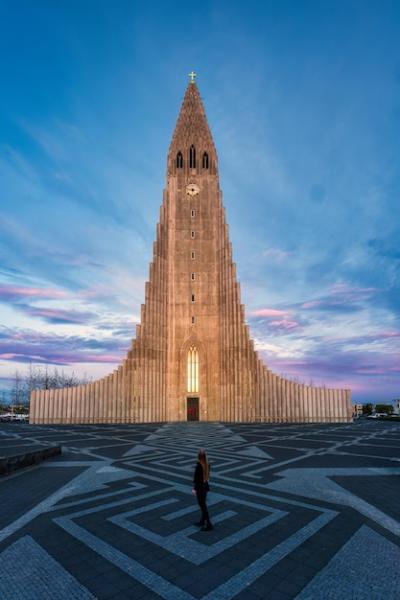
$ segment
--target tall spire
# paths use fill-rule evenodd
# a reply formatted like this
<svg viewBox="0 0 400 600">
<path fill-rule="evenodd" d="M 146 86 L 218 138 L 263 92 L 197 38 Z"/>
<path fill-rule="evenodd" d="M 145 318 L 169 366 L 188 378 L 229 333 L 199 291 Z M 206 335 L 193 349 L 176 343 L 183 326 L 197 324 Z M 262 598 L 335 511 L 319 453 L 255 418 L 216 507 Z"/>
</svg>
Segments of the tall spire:
<svg viewBox="0 0 400 600">
<path fill-rule="evenodd" d="M 182 153 L 184 166 L 185 164 L 185 157 L 189 157 L 190 147 L 194 145 L 198 158 L 200 154 L 206 152 L 214 166 L 212 172 L 216 172 L 217 155 L 198 87 L 194 79 L 196 75 L 193 71 L 189 75 L 191 78 L 187 86 L 184 97 L 171 142 L 168 155 L 168 167 L 169 173 L 175 172 L 174 167 L 178 153 Z"/>
</svg>

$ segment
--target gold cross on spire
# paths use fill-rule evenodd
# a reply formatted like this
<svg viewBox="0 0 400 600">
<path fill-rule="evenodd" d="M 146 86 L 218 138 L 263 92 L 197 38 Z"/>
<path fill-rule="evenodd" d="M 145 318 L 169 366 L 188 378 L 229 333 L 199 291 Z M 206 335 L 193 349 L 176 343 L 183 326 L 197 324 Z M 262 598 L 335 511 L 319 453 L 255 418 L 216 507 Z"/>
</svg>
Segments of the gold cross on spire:
<svg viewBox="0 0 400 600">
<path fill-rule="evenodd" d="M 192 71 L 193 72 L 189 73 L 190 81 L 192 84 L 195 83 L 195 79 L 197 74 L 192 70 Z"/>
</svg>

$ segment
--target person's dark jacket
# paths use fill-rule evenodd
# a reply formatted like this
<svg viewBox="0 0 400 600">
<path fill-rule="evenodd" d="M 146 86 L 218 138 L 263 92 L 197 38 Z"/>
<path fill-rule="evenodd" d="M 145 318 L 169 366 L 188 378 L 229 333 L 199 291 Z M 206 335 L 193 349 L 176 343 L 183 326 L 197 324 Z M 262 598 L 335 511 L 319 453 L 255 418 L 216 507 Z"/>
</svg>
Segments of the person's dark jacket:
<svg viewBox="0 0 400 600">
<path fill-rule="evenodd" d="M 197 462 L 194 474 L 193 482 L 195 491 L 209 491 L 209 486 L 208 481 L 204 482 L 203 479 L 203 468 L 200 462 Z"/>
</svg>

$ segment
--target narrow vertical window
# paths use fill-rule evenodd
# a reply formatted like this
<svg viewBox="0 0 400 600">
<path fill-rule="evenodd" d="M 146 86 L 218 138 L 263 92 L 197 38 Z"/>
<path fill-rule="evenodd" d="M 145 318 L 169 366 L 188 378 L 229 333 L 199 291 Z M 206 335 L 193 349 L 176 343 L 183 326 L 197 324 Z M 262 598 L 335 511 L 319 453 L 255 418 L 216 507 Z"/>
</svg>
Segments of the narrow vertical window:
<svg viewBox="0 0 400 600">
<path fill-rule="evenodd" d="M 195 280 L 195 273 L 191 273 L 191 279 L 194 280 Z"/>
<path fill-rule="evenodd" d="M 195 210 L 192 209 L 191 212 L 191 217 L 195 217 Z"/>
<path fill-rule="evenodd" d="M 193 293 L 191 297 L 193 299 L 191 300 L 193 304 L 195 301 L 195 296 Z"/>
<path fill-rule="evenodd" d="M 202 161 L 202 165 L 203 169 L 208 169 L 209 167 L 209 157 L 207 153 L 205 152 L 204 152 Z"/>
<path fill-rule="evenodd" d="M 194 347 L 190 347 L 188 352 L 187 361 L 187 391 L 190 393 L 199 393 L 199 358 L 197 349 Z"/>
<path fill-rule="evenodd" d="M 191 258 L 194 259 L 195 259 L 195 253 L 193 250 L 191 253 Z"/>
<path fill-rule="evenodd" d="M 195 232 L 193 231 L 191 231 L 191 238 L 194 239 L 195 237 Z"/>
<path fill-rule="evenodd" d="M 179 168 L 183 168 L 183 156 L 181 152 L 178 152 L 177 156 L 176 157 L 176 167 Z"/>
<path fill-rule="evenodd" d="M 196 151 L 194 145 L 192 145 L 190 146 L 189 155 L 189 167 L 193 169 L 197 168 L 196 167 Z"/>
<path fill-rule="evenodd" d="M 193 315 L 192 317 L 191 321 L 192 319 L 192 324 L 196 323 L 195 322 L 195 318 Z"/>
</svg>

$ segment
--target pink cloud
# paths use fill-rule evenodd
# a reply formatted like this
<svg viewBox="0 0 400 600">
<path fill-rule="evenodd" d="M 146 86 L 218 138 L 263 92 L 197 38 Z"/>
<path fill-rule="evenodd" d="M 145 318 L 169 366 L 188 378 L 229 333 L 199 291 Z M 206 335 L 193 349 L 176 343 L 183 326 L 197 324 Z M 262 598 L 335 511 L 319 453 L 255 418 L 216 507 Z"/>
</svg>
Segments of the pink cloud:
<svg viewBox="0 0 400 600">
<path fill-rule="evenodd" d="M 25 331 L 21 330 L 13 331 L 0 326 L 0 359 L 11 362 L 62 365 L 86 363 L 109 363 L 118 364 L 125 355 L 130 343 L 130 339 L 111 335 L 106 338 L 98 339 L 92 337 L 50 334 L 29 330 Z"/>
<path fill-rule="evenodd" d="M 356 372 L 360 374 L 373 375 L 385 375 L 389 373 L 400 373 L 400 366 L 387 366 L 382 365 L 382 366 L 359 366 Z"/>
<path fill-rule="evenodd" d="M 301 328 L 300 323 L 293 319 L 289 311 L 269 308 L 265 308 L 252 311 L 249 316 L 259 319 L 264 319 L 267 321 L 260 321 L 260 323 L 270 329 L 274 334 L 279 333 L 283 334 L 290 333 Z"/>
<path fill-rule="evenodd" d="M 254 311 L 250 313 L 251 316 L 256 317 L 262 317 L 266 318 L 273 317 L 283 317 L 283 318 L 288 316 L 288 312 L 286 311 L 268 308 L 263 308 L 265 309 L 259 309 Z"/>
<path fill-rule="evenodd" d="M 375 342 L 383 341 L 387 341 L 387 345 L 391 346 L 390 345 L 390 341 L 400 337 L 400 330 L 387 330 L 389 331 L 384 331 L 366 334 L 361 336 L 345 337 L 336 339 L 336 343 L 345 344 L 357 345 L 358 346 L 373 344 Z"/>
<path fill-rule="evenodd" d="M 98 364 L 107 363 L 117 364 L 121 362 L 121 356 L 118 354 L 104 354 L 82 353 L 64 353 L 60 352 L 52 355 L 48 354 L 38 355 L 39 354 L 0 353 L 0 359 L 15 362 L 52 364 L 57 365 L 66 365 L 86 363 L 96 363 Z"/>
<path fill-rule="evenodd" d="M 370 337 L 374 337 L 377 339 L 384 339 L 400 337 L 400 331 L 392 330 L 394 331 L 387 331 L 380 333 L 379 332 L 376 336 L 372 336 Z"/>
<path fill-rule="evenodd" d="M 18 309 L 33 317 L 40 317 L 51 323 L 84 323 L 91 319 L 94 315 L 88 312 L 81 312 L 73 310 L 67 310 L 35 306 L 37 300 L 58 300 L 63 299 L 69 294 L 62 290 L 51 288 L 43 288 L 0 284 L 0 302 L 11 303 Z"/>
<path fill-rule="evenodd" d="M 350 286 L 345 283 L 339 282 L 332 286 L 326 296 L 305 302 L 300 306 L 305 309 L 334 307 L 338 307 L 367 300 L 378 291 L 376 288 L 370 287 L 360 287 Z"/>
<path fill-rule="evenodd" d="M 364 287 L 351 286 L 346 283 L 342 282 L 336 282 L 331 288 L 331 293 L 334 294 L 369 294 L 369 295 L 377 291 L 377 289 L 372 287 L 368 287 L 362 288 Z"/>
<path fill-rule="evenodd" d="M 323 302 L 320 300 L 316 300 L 312 301 L 306 302 L 301 305 L 301 307 L 307 309 L 314 308 L 320 306 Z"/>
<path fill-rule="evenodd" d="M 270 326 L 274 327 L 278 329 L 283 329 L 289 331 L 300 328 L 301 327 L 299 323 L 297 321 L 289 319 L 283 319 L 281 320 L 275 320 L 270 322 Z"/>
<path fill-rule="evenodd" d="M 94 314 L 89 312 L 82 312 L 70 310 L 57 309 L 36 307 L 32 306 L 24 306 L 25 312 L 31 316 L 36 317 L 40 317 L 51 323 L 81 324 L 90 321 Z"/>
<path fill-rule="evenodd" d="M 38 298 L 45 299 L 56 299 L 65 297 L 66 293 L 63 291 L 50 288 L 46 289 L 33 287 L 24 287 L 2 284 L 0 284 L 0 300 L 6 301 L 11 300 L 32 299 Z"/>
</svg>

